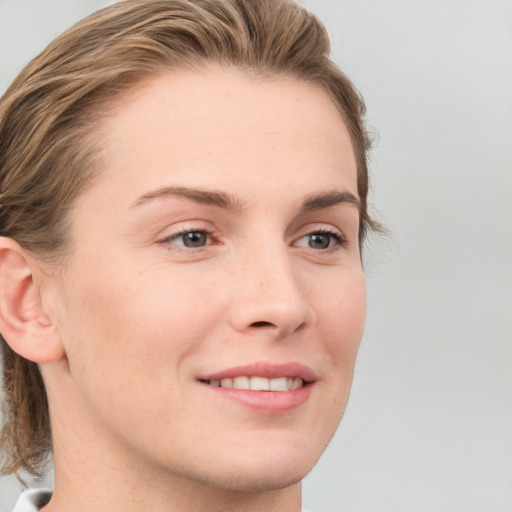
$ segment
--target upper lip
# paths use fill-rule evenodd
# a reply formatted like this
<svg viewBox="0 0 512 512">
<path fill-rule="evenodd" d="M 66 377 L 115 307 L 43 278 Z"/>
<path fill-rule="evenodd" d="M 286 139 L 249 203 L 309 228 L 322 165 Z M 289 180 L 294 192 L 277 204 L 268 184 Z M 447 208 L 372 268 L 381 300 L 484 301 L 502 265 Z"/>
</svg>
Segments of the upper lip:
<svg viewBox="0 0 512 512">
<path fill-rule="evenodd" d="M 246 377 L 258 376 L 268 378 L 290 377 L 299 378 L 306 382 L 311 382 L 317 380 L 315 372 L 308 366 L 297 362 L 293 362 L 282 364 L 273 364 L 265 362 L 258 362 L 252 364 L 234 367 L 209 374 L 199 376 L 198 379 L 203 381 L 214 380 L 221 380 L 225 378 L 234 378 L 240 376 L 248 376 Z"/>
</svg>

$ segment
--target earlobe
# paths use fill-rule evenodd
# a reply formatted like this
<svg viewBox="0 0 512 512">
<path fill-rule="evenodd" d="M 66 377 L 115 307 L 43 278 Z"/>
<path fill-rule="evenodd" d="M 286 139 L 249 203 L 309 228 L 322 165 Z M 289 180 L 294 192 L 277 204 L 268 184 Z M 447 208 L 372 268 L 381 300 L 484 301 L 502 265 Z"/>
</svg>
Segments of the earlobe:
<svg viewBox="0 0 512 512">
<path fill-rule="evenodd" d="M 17 242 L 9 238 L 0 237 L 0 331 L 7 342 L 16 353 L 27 359 L 40 364 L 52 362 L 62 359 L 65 355 L 62 344 L 49 315 L 44 311 L 40 287 L 36 283 L 34 278 L 35 262 Z"/>
</svg>

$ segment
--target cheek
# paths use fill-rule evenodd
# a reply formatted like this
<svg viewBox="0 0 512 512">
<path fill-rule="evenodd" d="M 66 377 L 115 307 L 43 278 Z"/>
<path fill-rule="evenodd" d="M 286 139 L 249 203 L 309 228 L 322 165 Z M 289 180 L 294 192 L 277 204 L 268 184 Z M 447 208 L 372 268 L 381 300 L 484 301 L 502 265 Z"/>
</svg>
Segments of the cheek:
<svg viewBox="0 0 512 512">
<path fill-rule="evenodd" d="M 348 273 L 338 280 L 335 287 L 331 291 L 321 302 L 321 306 L 318 310 L 318 325 L 323 339 L 328 340 L 328 351 L 333 365 L 343 369 L 343 374 L 351 379 L 356 356 L 363 333 L 366 315 L 366 286 L 363 272 L 361 270 Z"/>
<path fill-rule="evenodd" d="M 170 375 L 177 364 L 205 338 L 219 317 L 217 302 L 205 293 L 198 293 L 197 283 L 190 283 L 185 279 L 178 279 L 175 273 L 156 271 L 137 275 L 129 272 L 120 272 L 119 267 L 94 274 L 87 279 L 76 275 L 75 283 L 70 282 L 65 294 L 64 307 L 61 314 L 63 327 L 62 334 L 71 365 L 79 363 L 81 369 L 90 373 L 105 373 L 105 384 L 125 373 L 151 379 L 162 369 Z"/>
<path fill-rule="evenodd" d="M 351 389 L 357 353 L 363 333 L 366 310 L 366 290 L 364 277 L 362 269 L 353 271 L 339 272 L 333 275 L 328 287 L 329 293 L 318 293 L 312 296 L 316 299 L 316 307 L 317 333 L 321 342 L 314 348 L 322 353 L 322 378 L 318 384 L 318 393 L 321 398 L 320 405 L 315 414 L 316 421 L 310 432 L 312 437 L 323 441 L 323 448 L 334 434 L 340 422 L 345 410 Z"/>
<path fill-rule="evenodd" d="M 346 269 L 331 276 L 331 279 L 326 279 L 323 287 L 316 287 L 309 293 L 314 293 L 317 311 L 319 315 L 330 325 L 337 325 L 338 329 L 341 323 L 344 331 L 348 330 L 362 332 L 364 325 L 366 313 L 366 286 L 364 274 L 362 269 Z M 322 325 L 321 321 L 318 325 Z"/>
</svg>

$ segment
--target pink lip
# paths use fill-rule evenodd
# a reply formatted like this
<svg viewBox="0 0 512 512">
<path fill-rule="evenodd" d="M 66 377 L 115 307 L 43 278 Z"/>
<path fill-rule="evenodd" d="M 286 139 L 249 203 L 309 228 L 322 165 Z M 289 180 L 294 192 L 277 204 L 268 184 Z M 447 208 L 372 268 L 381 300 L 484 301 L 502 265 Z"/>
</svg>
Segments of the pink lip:
<svg viewBox="0 0 512 512">
<path fill-rule="evenodd" d="M 295 390 L 278 392 L 272 391 L 264 391 L 242 390 L 231 388 L 214 387 L 206 385 L 207 389 L 217 396 L 242 405 L 259 413 L 267 416 L 274 415 L 279 415 L 291 412 L 297 409 L 307 401 L 312 391 L 314 384 L 309 384 L 301 388 Z"/>
<path fill-rule="evenodd" d="M 197 378 L 202 381 L 211 380 L 221 380 L 224 378 L 234 378 L 240 376 L 261 376 L 267 378 L 289 377 L 300 378 L 304 381 L 309 383 L 318 380 L 315 372 L 309 367 L 300 363 L 272 364 L 261 362 L 231 368 L 203 376 Z"/>
<path fill-rule="evenodd" d="M 290 363 L 276 365 L 261 362 L 249 365 L 236 367 L 199 377 L 199 381 L 219 380 L 241 376 L 260 376 L 268 378 L 289 377 L 300 378 L 305 382 L 304 386 L 298 389 L 287 391 L 265 391 L 243 390 L 231 388 L 214 387 L 205 384 L 209 391 L 220 397 L 242 405 L 263 415 L 279 415 L 291 412 L 305 403 L 308 399 L 315 385 L 317 377 L 313 370 L 307 366 L 299 363 Z"/>
</svg>

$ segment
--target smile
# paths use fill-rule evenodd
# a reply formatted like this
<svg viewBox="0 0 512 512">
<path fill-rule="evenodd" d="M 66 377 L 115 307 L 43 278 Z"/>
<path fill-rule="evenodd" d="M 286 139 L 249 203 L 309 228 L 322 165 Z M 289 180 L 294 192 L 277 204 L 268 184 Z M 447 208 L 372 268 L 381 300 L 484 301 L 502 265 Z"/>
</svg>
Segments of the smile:
<svg viewBox="0 0 512 512">
<path fill-rule="evenodd" d="M 303 378 L 293 377 L 285 377 L 269 378 L 261 376 L 239 376 L 232 378 L 223 378 L 220 380 L 212 380 L 202 381 L 213 387 L 219 387 L 233 389 L 259 391 L 274 391 L 281 392 L 292 391 L 303 387 L 304 383 Z"/>
<path fill-rule="evenodd" d="M 316 374 L 309 366 L 294 362 L 283 364 L 274 364 L 266 362 L 257 362 L 252 364 L 234 367 L 206 375 L 201 375 L 197 377 L 198 382 L 220 399 L 241 405 L 245 408 L 264 415 L 273 416 L 291 413 L 305 404 L 309 399 L 316 385 L 318 378 Z"/>
</svg>

